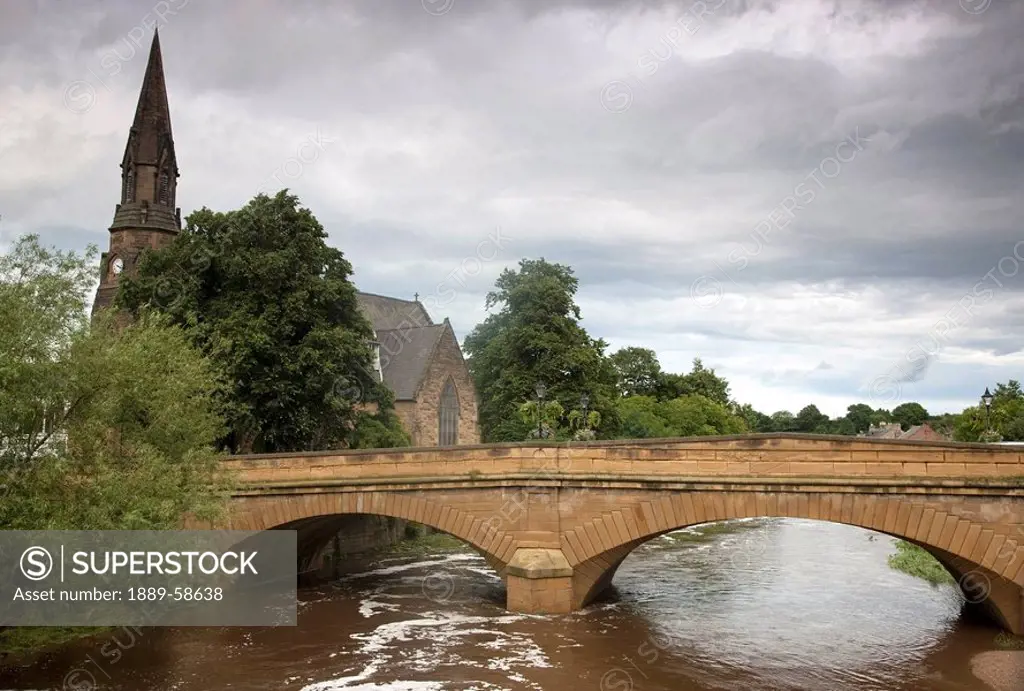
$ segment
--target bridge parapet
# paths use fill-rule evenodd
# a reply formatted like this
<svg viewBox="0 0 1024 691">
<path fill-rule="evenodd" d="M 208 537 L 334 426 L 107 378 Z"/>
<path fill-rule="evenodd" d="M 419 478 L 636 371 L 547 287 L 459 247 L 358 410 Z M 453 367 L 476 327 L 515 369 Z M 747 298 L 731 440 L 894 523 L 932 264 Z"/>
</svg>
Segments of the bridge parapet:
<svg viewBox="0 0 1024 691">
<path fill-rule="evenodd" d="M 237 471 L 244 484 L 393 480 L 423 478 L 520 477 L 524 476 L 568 478 L 586 476 L 702 478 L 852 478 L 925 479 L 972 478 L 1024 482 L 1024 454 L 1018 448 L 975 444 L 894 441 L 808 435 L 748 435 L 732 437 L 616 441 L 549 445 L 515 444 L 237 456 L 225 461 L 225 468 Z"/>
</svg>

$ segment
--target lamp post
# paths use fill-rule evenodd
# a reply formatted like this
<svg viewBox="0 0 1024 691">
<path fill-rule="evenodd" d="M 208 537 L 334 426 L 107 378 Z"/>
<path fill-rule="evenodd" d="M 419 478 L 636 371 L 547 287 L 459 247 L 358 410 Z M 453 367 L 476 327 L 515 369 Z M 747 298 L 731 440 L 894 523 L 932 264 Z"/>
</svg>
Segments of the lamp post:
<svg viewBox="0 0 1024 691">
<path fill-rule="evenodd" d="M 986 410 L 986 430 L 987 432 L 991 430 L 990 412 L 992 403 L 994 398 L 987 386 L 985 391 L 981 398 Z"/>
<path fill-rule="evenodd" d="M 537 411 L 538 425 L 538 439 L 543 439 L 542 416 L 542 411 L 546 390 L 546 386 L 543 381 L 538 381 L 535 386 L 535 390 L 538 401 Z"/>
<path fill-rule="evenodd" d="M 588 424 L 587 413 L 588 409 L 590 400 L 588 394 L 583 393 L 580 398 L 580 404 L 582 412 L 583 418 L 583 428 L 585 432 L 588 428 Z"/>
</svg>

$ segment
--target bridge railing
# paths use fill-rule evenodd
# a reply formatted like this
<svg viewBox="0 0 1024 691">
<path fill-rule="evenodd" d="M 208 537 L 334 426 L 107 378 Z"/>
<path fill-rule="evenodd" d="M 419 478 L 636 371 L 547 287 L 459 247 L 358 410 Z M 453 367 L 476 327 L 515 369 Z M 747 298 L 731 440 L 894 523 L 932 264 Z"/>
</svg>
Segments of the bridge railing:
<svg viewBox="0 0 1024 691">
<path fill-rule="evenodd" d="M 1024 483 L 1024 449 L 998 445 L 888 440 L 811 435 L 766 434 L 674 439 L 628 440 L 555 444 L 526 443 L 233 456 L 223 463 L 246 483 L 286 483 L 363 482 L 391 479 L 489 478 L 519 476 L 571 477 L 588 476 L 700 478 L 720 477 L 767 478 L 827 477 L 840 478 L 924 478 L 936 480 L 955 478 L 990 479 Z"/>
</svg>

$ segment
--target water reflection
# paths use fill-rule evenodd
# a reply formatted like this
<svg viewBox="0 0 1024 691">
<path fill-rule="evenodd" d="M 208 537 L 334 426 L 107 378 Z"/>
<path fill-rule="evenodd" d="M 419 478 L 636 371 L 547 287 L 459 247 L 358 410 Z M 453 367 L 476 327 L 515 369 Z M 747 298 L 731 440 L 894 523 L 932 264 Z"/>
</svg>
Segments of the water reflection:
<svg viewBox="0 0 1024 691">
<path fill-rule="evenodd" d="M 95 675 L 95 689 L 203 691 L 226 689 L 329 691 L 348 689 L 597 689 L 601 691 L 747 689 L 910 690 L 983 688 L 969 671 L 972 654 L 991 648 L 993 631 L 960 621 L 961 595 L 951 586 L 933 586 L 887 568 L 886 558 L 893 550 L 890 539 L 847 526 L 788 519 L 768 519 L 730 524 L 730 530 L 688 530 L 655 539 L 635 551 L 620 567 L 609 595 L 585 611 L 562 617 L 516 615 L 504 611 L 502 582 L 475 553 L 458 553 L 429 558 L 387 558 L 329 585 L 304 592 L 298 627 L 274 629 L 199 629 L 147 630 L 119 660 Z M 0 689 L 61 688 L 68 671 L 97 656 L 98 641 L 74 645 L 28 669 L 0 671 Z"/>
</svg>

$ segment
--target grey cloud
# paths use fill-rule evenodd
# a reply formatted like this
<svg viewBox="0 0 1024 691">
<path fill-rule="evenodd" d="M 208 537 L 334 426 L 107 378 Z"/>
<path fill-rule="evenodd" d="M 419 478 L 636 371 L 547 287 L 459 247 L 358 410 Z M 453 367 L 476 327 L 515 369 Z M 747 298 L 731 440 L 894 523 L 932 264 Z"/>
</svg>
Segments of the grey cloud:
<svg viewBox="0 0 1024 691">
<path fill-rule="evenodd" d="M 797 386 L 811 403 L 816 395 L 863 399 L 859 386 L 900 357 L 1024 238 L 1024 46 L 1024 4 L 995 1 L 983 14 L 969 15 L 954 1 L 725 2 L 650 75 L 639 69 L 638 58 L 652 49 L 666 51 L 662 40 L 694 3 L 586 0 L 455 1 L 448 12 L 434 17 L 417 1 L 254 0 L 243 4 L 175 0 L 161 32 L 182 181 L 182 209 L 238 207 L 314 126 L 342 142 L 289 186 L 311 207 L 352 262 L 362 288 L 397 295 L 430 294 L 496 225 L 516 241 L 444 304 L 463 336 L 480 314 L 493 275 L 522 256 L 542 256 L 572 265 L 580 279 L 585 322 L 595 336 L 662 347 L 732 363 L 736 379 L 758 380 L 757 355 L 807 349 L 804 363 L 779 362 L 779 373 L 819 363 Z M 18 161 L 18 171 L 0 171 L 0 243 L 31 229 L 66 248 L 103 241 L 117 192 L 117 169 L 145 60 L 149 32 L 133 57 L 128 49 L 154 4 L 91 0 L 68 3 L 5 4 L 0 29 L 0 92 L 18 127 L 0 130 L 0 157 Z M 1009 278 L 903 390 L 944 402 L 973 400 L 978 382 L 1011 376 L 1023 333 L 1021 277 Z M 857 133 L 867 142 L 784 228 L 775 228 L 759 250 L 754 233 L 847 136 Z M 73 120 L 62 106 L 62 90 L 73 80 L 95 81 L 97 108 Z M 633 102 L 625 113 L 608 113 L 601 105 L 601 88 L 613 79 L 631 83 Z M 718 281 L 721 303 L 707 310 L 689 300 L 694 281 L 703 275 Z M 792 12 L 789 28 L 808 37 L 803 45 L 771 31 L 771 12 Z M 783 377 L 736 395 L 769 400 L 793 378 Z M 851 311 L 849 323 L 814 306 L 826 298 L 842 299 Z M 954 347 L 989 363 L 971 366 L 952 359 Z M 112 47 L 120 52 L 116 75 L 101 62 Z M 854 361 L 835 350 L 854 342 L 862 359 Z M 732 260 L 738 249 L 748 260 L 742 269 Z M 886 48 L 887 31 L 904 31 Z"/>
</svg>

